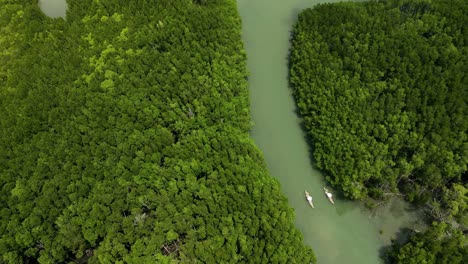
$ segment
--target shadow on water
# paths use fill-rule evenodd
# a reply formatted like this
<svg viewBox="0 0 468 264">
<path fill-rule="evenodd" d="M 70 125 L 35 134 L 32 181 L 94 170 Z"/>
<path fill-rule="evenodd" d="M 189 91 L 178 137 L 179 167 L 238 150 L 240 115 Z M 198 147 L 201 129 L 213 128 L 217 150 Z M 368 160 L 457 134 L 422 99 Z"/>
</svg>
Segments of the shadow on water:
<svg viewBox="0 0 468 264">
<path fill-rule="evenodd" d="M 312 167 L 316 170 L 320 172 L 320 174 L 324 176 L 325 183 L 330 185 L 327 178 L 330 177 L 327 171 L 322 170 L 317 166 L 317 162 L 314 156 L 314 149 L 315 143 L 312 137 L 309 133 L 298 105 L 294 90 L 295 90 L 294 86 L 291 82 L 291 56 L 292 46 L 289 46 L 289 50 L 285 59 L 288 66 L 287 79 L 288 90 L 294 100 L 294 106 L 293 113 L 300 119 L 298 124 L 302 133 L 303 139 L 307 146 L 308 158 Z M 417 207 L 408 203 L 400 203 L 390 202 L 386 201 L 382 207 L 385 207 L 387 203 L 391 205 L 390 212 L 393 217 L 398 218 L 406 215 L 411 212 L 420 211 Z M 289 39 L 289 43 L 291 43 L 294 36 L 294 27 L 297 22 L 297 17 L 299 13 L 305 10 L 304 8 L 293 8 L 291 15 L 293 22 L 294 20 L 293 27 L 288 31 Z M 343 203 L 352 202 L 341 192 L 336 189 L 329 188 L 333 193 L 335 198 Z M 373 217 L 373 215 L 379 209 L 371 208 L 364 206 L 360 206 L 360 211 Z M 344 206 L 336 206 L 336 210 L 339 215 L 343 215 L 350 210 L 350 207 Z M 404 199 L 398 198 L 402 201 Z M 390 199 L 394 201 L 394 198 Z"/>
<path fill-rule="evenodd" d="M 291 56 L 292 46 L 290 46 L 286 58 L 286 63 L 288 66 L 287 76 L 287 80 L 288 90 L 294 100 L 294 106 L 293 113 L 297 116 L 299 120 L 298 125 L 299 125 L 303 140 L 307 146 L 308 161 L 309 160 L 311 167 L 318 171 L 320 174 L 324 176 L 325 184 L 330 185 L 327 179 L 328 172 L 324 171 L 317 167 L 317 163 L 314 154 L 314 146 L 315 144 L 312 137 L 309 133 L 300 110 L 297 104 L 297 99 L 294 93 L 294 86 L 291 82 L 291 71 L 290 73 L 291 65 Z M 335 206 L 336 213 L 341 216 L 352 210 L 350 206 L 343 206 L 343 204 L 352 203 L 342 193 L 332 189 L 333 188 L 328 187 L 332 192 L 336 200 L 341 200 L 341 203 Z M 298 8 L 293 10 L 293 15 L 295 16 L 294 23 L 295 24 L 297 20 L 297 14 L 303 10 Z M 292 28 L 289 32 L 289 42 L 291 42 L 294 36 Z M 370 210 L 362 206 L 361 210 L 366 213 L 370 213 Z M 326 195 L 323 193 L 324 197 Z"/>
<path fill-rule="evenodd" d="M 411 228 L 412 214 L 396 218 L 394 215 L 402 215 L 399 211 L 391 208 L 392 204 L 385 204 L 375 210 L 369 210 L 360 202 L 343 199 L 343 194 L 331 189 L 335 196 L 335 206 L 331 205 L 322 188 L 328 185 L 323 171 L 317 169 L 317 161 L 314 157 L 314 138 L 307 133 L 307 127 L 303 120 L 294 96 L 294 89 L 290 82 L 290 66 L 291 52 L 290 47 L 293 30 L 299 12 L 320 2 L 307 0 L 238 0 L 239 6 L 242 17 L 244 44 L 248 56 L 247 65 L 250 73 L 249 82 L 252 120 L 256 123 L 251 135 L 264 153 L 267 166 L 273 177 L 277 178 L 281 184 L 281 188 L 295 212 L 295 224 L 304 236 L 304 242 L 313 248 L 320 263 L 381 263 L 379 256 L 380 246 L 387 245 L 401 226 Z M 304 201 L 303 194 L 304 188 L 313 193 L 317 207 L 311 211 Z"/>
<path fill-rule="evenodd" d="M 397 245 L 402 245 L 408 242 L 410 237 L 417 232 L 414 230 L 410 228 L 404 227 L 398 230 L 395 235 L 395 239 L 392 239 L 392 244 Z M 391 245 L 386 245 L 388 246 L 384 246 L 379 249 L 379 254 L 380 258 L 384 261 L 385 264 L 389 264 L 394 263 L 394 261 L 390 256 L 390 255 L 393 250 L 393 246 Z"/>
<path fill-rule="evenodd" d="M 315 143 L 306 126 L 304 119 L 297 103 L 297 99 L 294 93 L 294 85 L 290 82 L 291 78 L 291 74 L 289 70 L 291 67 L 291 47 L 288 52 L 287 60 L 288 68 L 287 76 L 288 84 L 288 88 L 290 93 L 294 100 L 294 108 L 293 112 L 300 119 L 298 124 L 302 133 L 303 139 L 307 145 L 308 158 L 312 167 L 316 170 L 320 172 L 320 174 L 324 176 L 325 182 L 331 186 L 327 179 L 329 176 L 328 172 L 321 169 L 317 167 L 317 162 L 314 156 L 314 147 Z M 337 199 L 342 200 L 347 200 L 348 198 L 344 196 L 342 192 L 338 192 L 330 188 L 329 188 Z M 294 32 L 290 31 L 290 40 L 292 40 Z M 370 210 L 365 210 L 368 212 Z"/>
<path fill-rule="evenodd" d="M 326 175 L 326 172 L 321 170 L 317 167 L 317 163 L 314 157 L 314 142 L 312 138 L 309 134 L 304 121 L 303 117 L 297 104 L 297 99 L 294 93 L 294 85 L 290 82 L 291 78 L 291 71 L 290 73 L 291 65 L 291 57 L 292 45 L 290 45 L 285 60 L 286 65 L 288 65 L 287 69 L 287 76 L 286 74 L 288 90 L 294 100 L 294 107 L 293 112 L 299 119 L 299 126 L 302 133 L 303 139 L 306 142 L 307 146 L 308 157 L 310 161 L 311 166 L 318 171 L 323 175 Z M 291 44 L 294 36 L 294 27 L 297 22 L 298 14 L 304 10 L 304 8 L 297 8 L 293 8 L 290 16 L 293 22 L 293 26 L 288 30 L 288 40 Z M 342 196 L 338 198 L 343 198 Z"/>
<path fill-rule="evenodd" d="M 294 87 L 292 83 L 290 82 L 291 78 L 290 74 L 291 59 L 290 61 L 291 48 L 288 52 L 288 55 L 286 59 L 288 67 L 287 76 L 288 85 L 288 89 L 290 93 L 294 100 L 294 106 L 293 113 L 299 118 L 299 122 L 298 124 L 302 133 L 303 139 L 306 142 L 307 146 L 308 157 L 313 168 L 319 171 L 323 175 L 325 175 L 325 172 L 318 169 L 316 165 L 317 165 L 316 161 L 314 157 L 314 153 L 313 149 L 314 143 L 310 135 L 309 134 L 304 121 L 303 117 L 297 104 L 297 99 L 294 93 Z M 292 32 L 290 32 L 291 36 L 291 40 L 292 38 Z"/>
</svg>

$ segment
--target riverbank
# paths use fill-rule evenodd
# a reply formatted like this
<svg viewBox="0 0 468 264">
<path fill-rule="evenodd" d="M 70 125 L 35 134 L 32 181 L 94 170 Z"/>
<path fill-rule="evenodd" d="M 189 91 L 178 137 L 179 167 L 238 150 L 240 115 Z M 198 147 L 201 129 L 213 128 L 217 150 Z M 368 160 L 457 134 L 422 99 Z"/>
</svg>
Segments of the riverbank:
<svg viewBox="0 0 468 264">
<path fill-rule="evenodd" d="M 375 215 L 360 203 L 339 199 L 335 199 L 335 206 L 330 204 L 321 189 L 326 185 L 323 175 L 313 167 L 305 134 L 301 129 L 301 121 L 296 112 L 295 103 L 288 85 L 288 58 L 290 32 L 298 14 L 301 10 L 319 3 L 319 1 L 262 1 L 239 0 L 238 5 L 243 23 L 243 38 L 248 58 L 249 83 L 251 106 L 251 113 L 254 123 L 251 135 L 264 154 L 271 174 L 280 181 L 282 188 L 296 214 L 296 225 L 304 235 L 305 242 L 314 249 L 319 263 L 381 263 L 380 251 L 384 245 L 388 244 L 400 228 L 412 226 L 418 218 L 405 203 L 394 202 L 377 210 Z M 303 196 L 304 189 L 308 190 L 314 198 L 315 209 L 310 208 Z"/>
</svg>

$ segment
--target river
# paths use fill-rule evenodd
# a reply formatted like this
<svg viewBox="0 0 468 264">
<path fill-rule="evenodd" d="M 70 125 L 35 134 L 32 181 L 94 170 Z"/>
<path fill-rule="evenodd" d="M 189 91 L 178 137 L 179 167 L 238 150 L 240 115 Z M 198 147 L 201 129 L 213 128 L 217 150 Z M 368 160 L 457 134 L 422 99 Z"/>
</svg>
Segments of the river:
<svg viewBox="0 0 468 264">
<path fill-rule="evenodd" d="M 283 193 L 288 197 L 290 206 L 294 208 L 296 217 L 295 224 L 303 234 L 305 242 L 314 249 L 319 263 L 330 264 L 340 263 L 355 264 L 364 264 L 381 263 L 379 256 L 382 246 L 388 245 L 400 227 L 412 227 L 419 223 L 417 214 L 409 209 L 409 204 L 396 200 L 372 214 L 359 203 L 335 198 L 335 206 L 331 205 L 326 198 L 322 188 L 326 185 L 323 175 L 313 167 L 311 160 L 311 152 L 304 133 L 301 129 L 300 120 L 296 113 L 295 105 L 287 79 L 288 70 L 287 61 L 290 32 L 299 12 L 306 7 L 311 7 L 322 1 L 298 0 L 238 0 L 238 7 L 242 18 L 243 28 L 243 38 L 248 58 L 249 82 L 252 118 L 255 124 L 250 134 L 264 154 L 271 175 L 280 181 Z M 39 0 L 40 7 L 46 15 L 53 17 L 64 17 L 67 6 L 64 0 Z M 305 201 L 304 192 L 305 188 L 314 196 L 315 209 L 311 209 Z"/>
<path fill-rule="evenodd" d="M 303 234 L 305 242 L 314 249 L 319 263 L 332 264 L 336 263 L 361 264 L 381 263 L 379 256 L 382 247 L 387 245 L 401 227 L 412 227 L 419 223 L 417 213 L 410 209 L 408 204 L 396 199 L 372 214 L 360 203 L 335 198 L 335 206 L 331 205 L 324 194 L 323 189 L 326 185 L 323 175 L 313 167 L 310 148 L 300 124 L 291 90 L 288 86 L 288 60 L 290 32 L 300 11 L 324 1 L 299 0 L 238 0 L 238 7 L 242 20 L 244 43 L 248 59 L 249 83 L 251 106 L 251 113 L 254 124 L 251 135 L 264 154 L 271 175 L 280 181 L 283 193 L 288 197 L 290 206 L 294 208 L 296 217 L 295 224 Z M 315 209 L 311 209 L 305 200 L 304 192 L 307 188 L 314 198 Z"/>
</svg>

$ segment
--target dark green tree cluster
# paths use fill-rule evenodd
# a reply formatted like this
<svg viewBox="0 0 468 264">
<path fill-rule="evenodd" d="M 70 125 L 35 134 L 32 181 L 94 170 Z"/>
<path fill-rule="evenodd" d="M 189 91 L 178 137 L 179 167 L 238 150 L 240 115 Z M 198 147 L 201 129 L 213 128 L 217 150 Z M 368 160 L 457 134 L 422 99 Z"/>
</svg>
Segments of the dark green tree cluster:
<svg viewBox="0 0 468 264">
<path fill-rule="evenodd" d="M 429 264 L 449 264 L 468 263 L 468 248 L 466 238 L 460 231 L 450 228 L 446 223 L 434 223 L 429 229 L 422 233 L 415 233 L 410 237 L 409 241 L 402 245 L 396 245 L 389 251 L 389 263 L 400 264 L 418 264 L 422 263 Z"/>
<path fill-rule="evenodd" d="M 350 198 L 361 199 L 369 196 L 380 199 L 396 194 L 405 196 L 409 200 L 424 203 L 431 217 L 439 222 L 425 232 L 414 234 L 405 245 L 395 245 L 391 255 L 391 263 L 467 263 L 466 240 L 461 231 L 468 226 L 468 187 L 467 182 L 468 142 L 467 138 L 468 118 L 467 100 L 468 96 L 468 33 L 465 28 L 468 23 L 468 2 L 462 0 L 442 1 L 410 0 L 392 0 L 320 5 L 302 12 L 294 28 L 290 61 L 290 79 L 298 107 L 304 119 L 305 126 L 312 139 L 316 164 L 328 174 L 327 179 Z"/>
<path fill-rule="evenodd" d="M 467 212 L 467 186 L 468 142 L 467 138 L 468 58 L 468 33 L 465 28 L 468 23 L 468 2 L 462 0 L 444 1 L 391 1 L 326 4 L 302 12 L 294 28 L 290 61 L 290 81 L 307 130 L 314 144 L 314 158 L 318 167 L 329 173 L 327 179 L 348 197 L 359 199 L 369 196 L 380 198 L 401 192 L 410 201 L 428 202 L 435 199 L 434 207 L 452 207 L 454 217 L 463 218 Z"/>
<path fill-rule="evenodd" d="M 244 53 L 240 36 L 240 21 L 234 0 L 170 0 L 150 1 L 84 0 L 68 1 L 67 20 L 47 18 L 39 9 L 35 1 L 17 0 L 0 0 L 0 249 L 0 263 L 305 263 L 316 262 L 312 250 L 303 244 L 301 235 L 293 224 L 293 213 L 280 191 L 278 182 L 269 176 L 261 153 L 249 138 L 250 118 Z"/>
</svg>

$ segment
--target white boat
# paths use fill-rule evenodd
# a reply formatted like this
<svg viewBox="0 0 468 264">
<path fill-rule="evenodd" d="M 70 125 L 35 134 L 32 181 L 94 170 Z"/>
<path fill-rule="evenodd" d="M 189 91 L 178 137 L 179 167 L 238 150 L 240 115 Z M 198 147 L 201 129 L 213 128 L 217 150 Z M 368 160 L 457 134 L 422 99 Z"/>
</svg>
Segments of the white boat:
<svg viewBox="0 0 468 264">
<path fill-rule="evenodd" d="M 307 201 L 312 208 L 314 208 L 312 196 L 306 191 L 305 192 L 305 196 Z"/>
<path fill-rule="evenodd" d="M 330 193 L 326 187 L 324 187 L 324 191 L 329 201 L 333 204 L 334 204 L 333 196 L 331 192 Z"/>
</svg>

